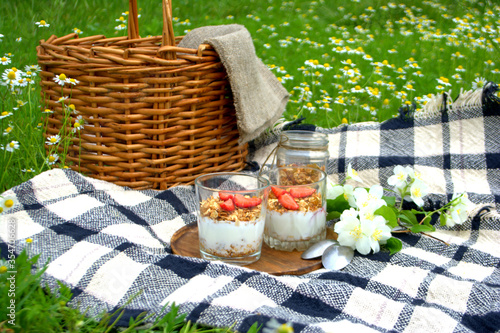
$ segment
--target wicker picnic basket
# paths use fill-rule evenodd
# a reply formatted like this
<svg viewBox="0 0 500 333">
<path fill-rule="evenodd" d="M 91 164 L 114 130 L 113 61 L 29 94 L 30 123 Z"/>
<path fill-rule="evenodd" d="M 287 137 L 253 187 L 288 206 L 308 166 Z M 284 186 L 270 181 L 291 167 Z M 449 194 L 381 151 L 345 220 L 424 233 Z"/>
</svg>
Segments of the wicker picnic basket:
<svg viewBox="0 0 500 333">
<path fill-rule="evenodd" d="M 197 49 L 181 48 L 177 46 L 182 37 L 174 37 L 170 1 L 163 0 L 163 36 L 139 38 L 137 0 L 130 0 L 128 37 L 107 38 L 102 35 L 80 38 L 76 33 L 61 37 L 52 36 L 47 40 L 42 40 L 37 48 L 38 62 L 42 69 L 41 76 L 42 96 L 45 103 L 43 107 L 54 111 L 48 118 L 46 133 L 52 135 L 70 132 L 78 113 L 86 121 L 83 129 L 71 136 L 71 143 L 67 151 L 60 144 L 59 155 L 64 154 L 66 164 L 75 170 L 92 177 L 137 189 L 164 189 L 181 184 L 192 184 L 197 176 L 212 172 L 241 170 L 245 165 L 248 146 L 238 144 L 239 135 L 237 127 L 235 110 L 227 75 L 218 55 L 210 45 L 203 44 Z M 62 86 L 53 80 L 61 74 L 80 82 L 76 85 L 66 84 Z M 76 110 L 69 119 L 65 114 L 72 103 Z M 64 96 L 69 98 L 60 103 L 59 99 Z"/>
</svg>

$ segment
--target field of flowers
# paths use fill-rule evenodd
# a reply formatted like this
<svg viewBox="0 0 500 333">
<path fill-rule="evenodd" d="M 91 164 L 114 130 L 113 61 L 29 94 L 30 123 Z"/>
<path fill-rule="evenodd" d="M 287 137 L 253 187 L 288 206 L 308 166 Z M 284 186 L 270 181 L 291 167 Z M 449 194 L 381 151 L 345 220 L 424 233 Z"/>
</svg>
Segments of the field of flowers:
<svg viewBox="0 0 500 333">
<path fill-rule="evenodd" d="M 183 35 L 197 27 L 222 24 L 240 24 L 245 26 L 253 36 L 256 53 L 275 74 L 292 95 L 283 116 L 287 121 L 303 117 L 305 122 L 330 127 L 367 121 L 383 121 L 397 115 L 401 106 L 412 105 L 418 113 L 432 95 L 448 91 L 453 99 L 462 90 L 481 88 L 487 81 L 500 81 L 500 5 L 491 0 L 349 0 L 344 1 L 322 0 L 284 0 L 212 1 L 173 0 L 174 27 L 176 36 Z M 102 34 L 108 37 L 127 35 L 128 1 L 77 0 L 73 1 L 57 0 L 19 1 L 0 1 L 0 120 L 0 193 L 52 167 L 65 167 L 63 154 L 56 148 L 65 146 L 60 136 L 44 137 L 44 123 L 51 110 L 41 105 L 36 47 L 41 39 L 75 33 L 82 37 Z M 161 34 L 161 0 L 138 0 L 141 14 L 139 22 L 141 36 Z M 70 119 L 76 135 L 84 119 Z M 1 198 L 0 213 L 13 203 L 6 198 Z M 72 85 L 71 78 L 59 76 L 55 78 Z M 45 143 L 54 148 L 47 153 Z"/>
</svg>

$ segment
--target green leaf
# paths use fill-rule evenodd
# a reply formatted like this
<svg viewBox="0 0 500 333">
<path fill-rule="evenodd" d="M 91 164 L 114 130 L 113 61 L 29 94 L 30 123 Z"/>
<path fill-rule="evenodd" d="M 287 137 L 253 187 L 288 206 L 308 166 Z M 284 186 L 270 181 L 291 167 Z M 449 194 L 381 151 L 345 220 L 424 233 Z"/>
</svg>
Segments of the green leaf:
<svg viewBox="0 0 500 333">
<path fill-rule="evenodd" d="M 396 197 L 392 196 L 383 196 L 382 199 L 386 202 L 388 206 L 392 206 L 394 207 L 396 203 Z"/>
<path fill-rule="evenodd" d="M 351 209 L 350 208 L 350 206 L 348 202 L 343 195 L 341 195 L 334 199 L 327 199 L 327 212 L 337 212 L 341 213 L 345 210 Z"/>
<path fill-rule="evenodd" d="M 402 210 L 399 216 L 398 217 L 402 220 L 412 225 L 417 225 L 418 223 L 417 219 L 415 215 L 415 214 L 408 210 Z"/>
<path fill-rule="evenodd" d="M 419 224 L 412 226 L 410 230 L 414 233 L 426 232 L 430 232 L 435 231 L 435 229 L 434 227 L 430 225 L 426 225 L 422 224 L 422 225 Z"/>
<path fill-rule="evenodd" d="M 440 217 L 440 224 L 441 226 L 445 226 L 446 224 L 446 220 L 447 218 L 445 214 L 441 214 Z"/>
<path fill-rule="evenodd" d="M 402 243 L 400 239 L 393 237 L 392 237 L 387 240 L 386 246 L 389 250 L 391 255 L 392 255 L 402 250 Z"/>
<path fill-rule="evenodd" d="M 335 211 L 331 211 L 333 212 L 329 212 L 326 217 L 327 221 L 330 221 L 331 220 L 340 218 L 341 214 L 342 213 Z"/>
<path fill-rule="evenodd" d="M 374 212 L 374 214 L 379 215 L 383 217 L 387 220 L 387 225 L 392 228 L 391 229 L 397 226 L 398 226 L 398 224 L 396 212 L 398 212 L 392 207 L 386 206 L 382 206 Z"/>
</svg>

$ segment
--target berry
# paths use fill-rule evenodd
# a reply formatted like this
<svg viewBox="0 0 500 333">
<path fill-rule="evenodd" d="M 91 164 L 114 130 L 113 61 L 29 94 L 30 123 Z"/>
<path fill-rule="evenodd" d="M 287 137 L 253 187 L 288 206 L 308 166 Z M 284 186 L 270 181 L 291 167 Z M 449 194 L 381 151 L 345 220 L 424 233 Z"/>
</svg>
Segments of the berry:
<svg viewBox="0 0 500 333">
<path fill-rule="evenodd" d="M 242 208 L 249 208 L 254 207 L 260 204 L 262 200 L 262 199 L 255 197 L 246 197 L 240 194 L 235 194 L 234 197 L 234 203 L 237 207 Z"/>
<path fill-rule="evenodd" d="M 282 194 L 286 192 L 286 190 L 278 187 L 272 186 L 271 185 L 271 189 L 275 196 L 278 197 Z"/>
<path fill-rule="evenodd" d="M 308 187 L 293 187 L 291 188 L 290 189 L 290 194 L 295 198 L 304 198 L 309 196 L 316 192 L 316 189 Z"/>
<path fill-rule="evenodd" d="M 220 205 L 221 208 L 226 211 L 234 211 L 235 207 L 233 200 L 230 198 L 228 199 L 222 203 Z"/>
<path fill-rule="evenodd" d="M 281 194 L 278 198 L 279 203 L 285 208 L 289 210 L 298 210 L 299 208 L 299 206 L 292 196 L 292 195 L 287 192 Z"/>
<path fill-rule="evenodd" d="M 233 199 L 233 195 L 225 192 L 219 192 L 219 198 L 224 201 L 227 201 L 229 199 Z"/>
</svg>

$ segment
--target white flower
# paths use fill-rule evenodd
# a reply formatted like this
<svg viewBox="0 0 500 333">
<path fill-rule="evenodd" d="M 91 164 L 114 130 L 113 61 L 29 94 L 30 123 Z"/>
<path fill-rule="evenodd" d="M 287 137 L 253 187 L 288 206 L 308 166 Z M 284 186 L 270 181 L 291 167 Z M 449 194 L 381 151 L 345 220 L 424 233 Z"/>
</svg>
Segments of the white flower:
<svg viewBox="0 0 500 333">
<path fill-rule="evenodd" d="M 409 175 L 410 175 L 412 170 L 411 167 L 404 167 L 400 165 L 397 165 L 394 169 L 394 175 L 390 176 L 388 179 L 388 184 L 392 186 L 394 186 L 398 189 L 401 189 L 407 186 L 407 179 Z"/>
<path fill-rule="evenodd" d="M 472 88 L 475 89 L 473 90 L 483 88 L 487 81 L 485 78 L 479 77 L 481 78 L 476 78 L 472 84 Z"/>
<path fill-rule="evenodd" d="M 349 210 L 344 210 L 341 215 L 341 219 L 343 219 L 347 217 L 352 217 L 357 218 L 359 214 L 359 211 L 354 208 L 350 208 Z"/>
<path fill-rule="evenodd" d="M 266 327 L 263 328 L 262 333 L 293 333 L 294 331 L 291 323 L 287 322 L 288 323 L 280 324 L 275 318 L 271 318 L 266 324 Z"/>
<path fill-rule="evenodd" d="M 22 78 L 22 71 L 19 70 L 15 68 L 10 68 L 12 69 L 6 69 L 2 75 L 2 79 L 9 85 L 16 85 L 18 80 Z"/>
<path fill-rule="evenodd" d="M 357 171 L 356 170 L 352 168 L 351 163 L 348 164 L 347 177 L 348 179 L 352 179 L 359 182 L 362 182 L 362 180 L 358 175 Z"/>
<path fill-rule="evenodd" d="M 73 125 L 73 131 L 75 132 L 79 130 L 83 129 L 85 122 L 85 121 L 82 116 L 78 116 L 75 120 L 74 124 Z"/>
<path fill-rule="evenodd" d="M 335 185 L 331 182 L 328 182 L 327 187 L 327 193 L 326 197 L 329 199 L 336 199 L 336 198 L 344 193 L 343 187 L 340 185 Z"/>
<path fill-rule="evenodd" d="M 59 75 L 54 77 L 53 80 L 58 84 L 62 86 L 64 86 L 68 78 L 67 77 L 64 73 L 63 73 Z"/>
<path fill-rule="evenodd" d="M 4 111 L 1 113 L 0 114 L 0 119 L 2 119 L 8 117 L 12 115 L 12 112 Z"/>
<path fill-rule="evenodd" d="M 446 220 L 446 226 L 451 227 L 455 226 L 456 224 L 460 224 L 464 223 L 467 219 L 470 212 L 474 205 L 469 199 L 467 193 L 459 194 L 455 193 L 452 198 L 452 202 L 453 201 L 458 198 L 458 200 L 453 203 L 449 210 L 445 214 Z"/>
<path fill-rule="evenodd" d="M 0 64 L 4 65 L 8 65 L 11 61 L 11 59 L 7 57 L 1 57 L 0 60 Z"/>
<path fill-rule="evenodd" d="M 383 188 L 379 185 L 373 185 L 368 192 L 365 188 L 357 188 L 354 190 L 354 194 L 356 205 L 360 210 L 369 210 L 373 212 L 382 206 L 386 205 L 386 201 L 382 199 L 383 193 Z"/>
<path fill-rule="evenodd" d="M 65 83 L 72 84 L 70 85 L 75 85 L 79 83 L 79 81 L 75 79 L 71 78 L 67 78 L 65 81 Z"/>
<path fill-rule="evenodd" d="M 54 145 L 58 143 L 59 143 L 60 139 L 60 135 L 56 134 L 58 135 L 54 135 L 47 137 L 47 139 L 46 144 L 49 145 Z"/>
<path fill-rule="evenodd" d="M 342 215 L 340 221 L 336 223 L 334 229 L 338 236 L 338 241 L 340 245 L 344 246 L 348 246 L 352 248 L 357 250 L 362 254 L 368 254 L 370 247 L 368 238 L 363 232 L 360 220 L 358 218 L 348 215 Z"/>
<path fill-rule="evenodd" d="M 12 141 L 6 145 L 5 150 L 10 151 L 8 152 L 13 152 L 14 150 L 19 149 L 20 146 L 18 141 Z"/>
<path fill-rule="evenodd" d="M 426 195 L 428 194 L 428 186 L 422 181 L 416 178 L 410 187 L 410 195 L 405 196 L 405 200 L 409 201 L 413 201 L 417 206 L 421 207 L 425 204 L 424 203 L 422 198 Z"/>
<path fill-rule="evenodd" d="M 386 220 L 382 216 L 376 215 L 372 215 L 368 216 L 363 216 L 361 219 L 361 228 L 367 237 L 368 243 L 374 254 L 380 251 L 380 244 L 385 244 L 388 239 L 392 237 L 391 232 L 391 228 L 386 224 Z M 361 246 L 366 246 L 366 244 L 362 243 Z M 362 251 L 367 251 L 364 247 Z M 359 253 L 365 254 L 369 253 L 369 248 L 367 253 Z"/>
<path fill-rule="evenodd" d="M 52 153 L 54 154 L 49 155 L 46 160 L 49 165 L 53 165 L 54 164 L 58 161 L 59 157 L 57 153 Z"/>
<path fill-rule="evenodd" d="M 36 22 L 34 23 L 39 27 L 49 27 L 50 25 L 51 24 L 47 24 L 45 20 L 40 20 L 42 21 Z"/>
</svg>

